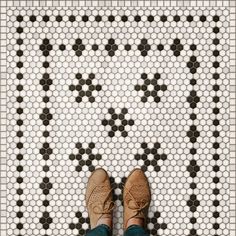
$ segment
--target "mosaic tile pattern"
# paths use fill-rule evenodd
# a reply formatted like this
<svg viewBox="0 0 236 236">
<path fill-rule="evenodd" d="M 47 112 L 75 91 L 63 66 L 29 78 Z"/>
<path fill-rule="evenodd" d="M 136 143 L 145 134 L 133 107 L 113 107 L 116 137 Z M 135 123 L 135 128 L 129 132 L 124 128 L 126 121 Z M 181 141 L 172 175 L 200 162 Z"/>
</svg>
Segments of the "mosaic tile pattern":
<svg viewBox="0 0 236 236">
<path fill-rule="evenodd" d="M 117 208 L 114 213 L 114 235 L 122 235 L 122 188 L 128 174 L 134 167 L 141 167 L 149 178 L 152 194 L 152 199 L 148 221 L 148 229 L 151 235 L 181 235 L 191 236 L 204 235 L 208 236 L 229 235 L 229 133 L 229 81 L 228 77 L 229 45 L 229 11 L 224 8 L 203 8 L 113 7 L 51 8 L 41 7 L 14 8 L 8 8 L 7 25 L 8 30 L 7 57 L 8 76 L 7 83 L 7 109 L 8 131 L 7 137 L 8 197 L 8 235 L 27 236 L 38 235 L 47 236 L 84 235 L 89 227 L 89 220 L 85 205 L 85 189 L 88 178 L 95 167 L 104 167 L 110 174 Z"/>
</svg>

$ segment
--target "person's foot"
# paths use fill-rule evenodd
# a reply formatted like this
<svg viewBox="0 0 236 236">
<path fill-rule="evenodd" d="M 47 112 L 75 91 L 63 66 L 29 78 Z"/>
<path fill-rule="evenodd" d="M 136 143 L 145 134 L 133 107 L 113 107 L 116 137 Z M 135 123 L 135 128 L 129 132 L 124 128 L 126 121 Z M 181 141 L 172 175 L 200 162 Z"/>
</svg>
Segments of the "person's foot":
<svg viewBox="0 0 236 236">
<path fill-rule="evenodd" d="M 126 229 L 131 225 L 139 225 L 143 227 L 146 224 L 146 220 L 151 199 L 151 194 L 147 178 L 142 170 L 138 169 L 134 169 L 130 174 L 128 177 L 124 186 L 123 196 L 124 206 L 124 229 Z"/>
<path fill-rule="evenodd" d="M 112 190 L 108 174 L 107 173 L 104 169 L 100 168 L 94 171 L 90 177 L 88 181 L 86 192 L 86 205 L 87 207 L 90 220 L 90 224 L 91 228 L 92 229 L 101 224 L 105 224 L 109 226 L 111 229 L 112 225 L 112 211 L 114 207 L 114 204 L 112 200 Z"/>
</svg>

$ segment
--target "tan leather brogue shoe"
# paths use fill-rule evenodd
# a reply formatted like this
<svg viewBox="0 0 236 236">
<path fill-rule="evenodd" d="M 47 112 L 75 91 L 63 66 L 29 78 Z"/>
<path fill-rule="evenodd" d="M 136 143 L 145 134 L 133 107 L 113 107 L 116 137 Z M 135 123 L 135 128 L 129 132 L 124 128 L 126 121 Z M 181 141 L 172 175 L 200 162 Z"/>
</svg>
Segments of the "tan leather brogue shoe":
<svg viewBox="0 0 236 236">
<path fill-rule="evenodd" d="M 127 222 L 132 218 L 139 218 L 143 219 L 144 223 L 144 225 L 146 224 L 146 220 L 151 199 L 151 195 L 149 185 L 147 178 L 144 173 L 141 169 L 134 169 L 130 174 L 128 177 L 124 186 L 123 196 L 124 206 L 124 229 L 128 228 L 127 227 Z"/>
<path fill-rule="evenodd" d="M 114 207 L 114 203 L 112 200 L 112 190 L 108 174 L 107 173 L 104 169 L 100 168 L 94 171 L 90 177 L 88 181 L 86 192 L 86 204 L 88 211 L 90 222 L 91 229 L 95 228 L 96 226 L 100 224 L 99 221 L 106 219 L 112 219 L 112 211 Z"/>
</svg>

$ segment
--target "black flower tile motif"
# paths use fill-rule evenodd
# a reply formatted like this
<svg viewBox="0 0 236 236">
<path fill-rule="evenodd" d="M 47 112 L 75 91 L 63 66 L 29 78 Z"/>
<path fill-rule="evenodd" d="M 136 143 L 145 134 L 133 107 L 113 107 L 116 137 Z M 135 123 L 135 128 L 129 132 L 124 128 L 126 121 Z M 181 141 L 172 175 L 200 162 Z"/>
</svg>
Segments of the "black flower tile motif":
<svg viewBox="0 0 236 236">
<path fill-rule="evenodd" d="M 152 148 L 149 148 L 148 143 L 145 142 L 141 143 L 141 148 L 143 149 L 142 153 L 138 153 L 133 157 L 137 160 L 142 160 L 143 162 L 143 166 L 142 164 L 141 168 L 143 171 L 147 171 L 149 166 L 153 166 L 155 171 L 158 172 L 161 170 L 161 167 L 159 163 L 159 160 L 165 161 L 167 159 L 167 155 L 158 150 L 158 148 L 159 150 L 161 145 L 158 142 L 154 143 Z"/>
<path fill-rule="evenodd" d="M 75 100 L 79 103 L 82 102 L 83 98 L 84 97 L 88 97 L 89 102 L 93 103 L 95 101 L 95 97 L 93 96 L 93 92 L 96 91 L 100 91 L 102 88 L 102 86 L 98 84 L 97 85 L 93 85 L 93 81 L 95 78 L 95 74 L 91 73 L 89 74 L 87 79 L 84 79 L 82 74 L 81 73 L 77 73 L 76 76 L 77 81 L 78 79 L 78 84 L 73 84 L 69 86 L 69 90 L 72 91 L 77 91 L 78 96 L 77 96 Z"/>
<path fill-rule="evenodd" d="M 143 84 L 141 85 L 138 84 L 134 86 L 136 91 L 141 91 L 143 92 L 143 96 L 141 97 L 141 101 L 145 103 L 147 102 L 149 97 L 153 97 L 153 99 L 156 103 L 160 102 L 161 98 L 159 94 L 159 91 L 163 91 L 163 92 L 167 90 L 167 86 L 164 84 L 162 84 L 160 85 L 158 80 L 162 77 L 161 76 L 159 73 L 155 73 L 153 77 L 153 78 L 150 79 L 148 75 L 149 74 L 143 73 L 141 75 L 141 79 L 143 80 Z"/>
<path fill-rule="evenodd" d="M 110 137 L 114 137 L 116 132 L 120 132 L 123 137 L 127 137 L 128 136 L 128 132 L 125 129 L 126 126 L 130 126 L 134 125 L 134 120 L 132 119 L 127 120 L 124 116 L 128 113 L 128 109 L 124 108 L 121 109 L 121 113 L 116 113 L 114 108 L 109 108 L 108 111 L 111 117 L 109 120 L 105 119 L 102 120 L 102 125 L 107 126 L 108 124 L 111 128 L 111 129 L 108 133 L 108 134 Z"/>
<path fill-rule="evenodd" d="M 75 214 L 75 215 L 77 222 L 78 223 L 70 223 L 69 225 L 69 229 L 71 230 L 75 230 L 75 228 L 78 232 L 78 235 L 84 235 L 88 232 L 88 228 L 86 229 L 83 228 L 83 225 L 86 224 L 88 225 L 90 222 L 88 217 L 83 217 L 81 212 L 79 211 L 78 210 Z"/>
<path fill-rule="evenodd" d="M 94 171 L 95 170 L 95 166 L 93 164 L 93 160 L 98 160 L 98 161 L 102 159 L 102 157 L 101 155 L 97 153 L 95 155 L 93 152 L 94 147 L 95 149 L 95 144 L 92 142 L 88 144 L 88 147 L 84 148 L 82 144 L 83 143 L 78 142 L 76 145 L 77 152 L 75 153 L 76 154 L 72 153 L 69 155 L 69 159 L 73 161 L 76 161 L 77 165 L 75 169 L 77 172 L 81 172 L 83 167 L 83 166 L 87 166 L 90 172 Z"/>
</svg>

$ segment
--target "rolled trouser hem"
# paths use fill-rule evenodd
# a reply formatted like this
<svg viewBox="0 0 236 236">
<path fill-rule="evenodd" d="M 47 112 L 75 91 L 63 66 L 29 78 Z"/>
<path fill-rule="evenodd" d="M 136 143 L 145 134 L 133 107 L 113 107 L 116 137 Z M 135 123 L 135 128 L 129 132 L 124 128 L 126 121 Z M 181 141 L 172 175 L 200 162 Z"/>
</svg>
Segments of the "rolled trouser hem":
<svg viewBox="0 0 236 236">
<path fill-rule="evenodd" d="M 124 234 L 124 236 L 149 236 L 149 235 L 146 230 L 142 227 L 138 225 L 133 225 L 129 226 L 126 230 Z"/>
<path fill-rule="evenodd" d="M 90 230 L 88 232 L 86 235 L 87 236 L 110 236 L 112 235 L 112 231 L 110 227 L 104 224 L 101 224 Z"/>
</svg>

